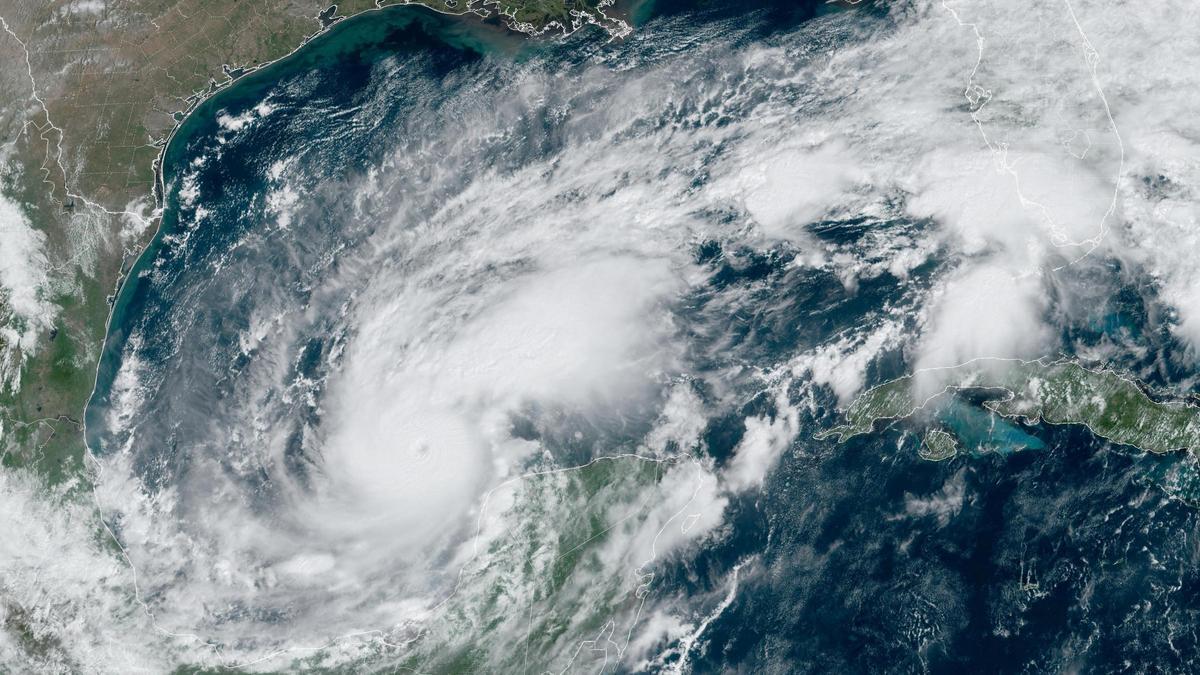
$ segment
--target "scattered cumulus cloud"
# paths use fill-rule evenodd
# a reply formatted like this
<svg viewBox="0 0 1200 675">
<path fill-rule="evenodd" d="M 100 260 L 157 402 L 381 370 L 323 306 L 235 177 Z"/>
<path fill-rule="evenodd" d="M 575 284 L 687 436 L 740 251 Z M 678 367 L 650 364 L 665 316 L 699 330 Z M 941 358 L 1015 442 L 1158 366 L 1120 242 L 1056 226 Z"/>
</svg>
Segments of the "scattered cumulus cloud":
<svg viewBox="0 0 1200 675">
<path fill-rule="evenodd" d="M 41 338 L 52 328 L 60 308 L 50 300 L 51 288 L 50 266 L 46 250 L 46 237 L 44 233 L 33 228 L 21 205 L 0 193 L 0 263 L 0 388 L 13 390 L 20 387 L 20 371 L 27 356 L 36 353 Z"/>
</svg>

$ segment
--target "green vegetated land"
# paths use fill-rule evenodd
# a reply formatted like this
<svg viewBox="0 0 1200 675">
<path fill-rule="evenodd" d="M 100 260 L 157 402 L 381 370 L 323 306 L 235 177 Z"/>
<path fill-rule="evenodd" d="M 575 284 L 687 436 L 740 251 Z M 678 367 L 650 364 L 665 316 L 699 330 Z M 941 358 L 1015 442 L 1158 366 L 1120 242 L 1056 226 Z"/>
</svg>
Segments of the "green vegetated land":
<svg viewBox="0 0 1200 675">
<path fill-rule="evenodd" d="M 818 434 L 818 438 L 835 438 L 840 442 L 872 431 L 878 421 L 903 419 L 932 408 L 936 401 L 964 390 L 993 391 L 998 394 L 981 405 L 1002 416 L 1025 421 L 1083 425 L 1102 438 L 1153 453 L 1164 453 L 1181 450 L 1200 451 L 1200 407 L 1180 400 L 1157 400 L 1135 381 L 1116 372 L 1091 370 L 1069 360 L 1050 363 L 984 359 L 957 367 L 925 371 L 881 384 L 862 394 L 845 409 L 843 424 Z M 941 429 L 928 432 L 922 456 L 935 460 L 948 458 L 958 450 L 953 435 Z"/>
<path fill-rule="evenodd" d="M 930 429 L 925 434 L 919 454 L 922 458 L 931 461 L 942 461 L 954 457 L 958 450 L 958 443 L 954 435 L 945 431 L 936 429 Z"/>
</svg>

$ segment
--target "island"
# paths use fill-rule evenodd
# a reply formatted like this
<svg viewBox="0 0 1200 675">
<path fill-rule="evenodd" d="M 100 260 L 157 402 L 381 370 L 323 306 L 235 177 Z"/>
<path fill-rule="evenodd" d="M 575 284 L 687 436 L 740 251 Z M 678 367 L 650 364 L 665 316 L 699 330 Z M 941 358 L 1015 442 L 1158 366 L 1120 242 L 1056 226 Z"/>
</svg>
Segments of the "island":
<svg viewBox="0 0 1200 675">
<path fill-rule="evenodd" d="M 982 406 L 1003 417 L 1028 423 L 1073 424 L 1085 426 L 1094 434 L 1109 441 L 1157 454 L 1181 451 L 1200 451 L 1200 408 L 1188 401 L 1152 395 L 1148 388 L 1128 376 L 1109 370 L 1092 370 L 1070 359 L 1051 362 L 1000 359 L 980 359 L 955 367 L 926 370 L 880 384 L 858 396 L 843 412 L 844 423 L 816 434 L 817 439 L 833 438 L 840 442 L 872 432 L 879 421 L 906 419 L 927 412 L 931 413 L 948 397 L 971 390 L 988 396 Z M 927 431 L 921 456 L 934 461 L 949 458 L 958 451 L 954 436 L 941 428 Z"/>
</svg>

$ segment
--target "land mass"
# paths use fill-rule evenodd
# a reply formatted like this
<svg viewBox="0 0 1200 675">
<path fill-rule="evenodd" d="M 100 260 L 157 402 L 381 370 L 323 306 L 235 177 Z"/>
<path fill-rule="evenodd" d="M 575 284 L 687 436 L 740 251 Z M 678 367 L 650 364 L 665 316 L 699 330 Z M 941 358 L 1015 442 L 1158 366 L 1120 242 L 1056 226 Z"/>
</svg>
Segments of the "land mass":
<svg viewBox="0 0 1200 675">
<path fill-rule="evenodd" d="M 939 402 L 960 392 L 974 391 L 996 395 L 983 402 L 982 406 L 1001 416 L 1030 423 L 1071 424 L 1087 426 L 1097 437 L 1157 454 L 1185 450 L 1200 453 L 1200 407 L 1183 400 L 1161 400 L 1150 395 L 1144 386 L 1121 374 L 1106 370 L 1091 370 L 1073 361 L 1050 362 L 980 359 L 961 366 L 924 371 L 881 384 L 863 393 L 844 410 L 844 423 L 816 435 L 819 439 L 835 438 L 840 442 L 871 432 L 879 421 L 906 419 L 935 408 Z M 947 459 L 958 450 L 953 435 L 944 430 L 934 429 L 927 432 L 922 456 L 932 460 Z"/>
</svg>

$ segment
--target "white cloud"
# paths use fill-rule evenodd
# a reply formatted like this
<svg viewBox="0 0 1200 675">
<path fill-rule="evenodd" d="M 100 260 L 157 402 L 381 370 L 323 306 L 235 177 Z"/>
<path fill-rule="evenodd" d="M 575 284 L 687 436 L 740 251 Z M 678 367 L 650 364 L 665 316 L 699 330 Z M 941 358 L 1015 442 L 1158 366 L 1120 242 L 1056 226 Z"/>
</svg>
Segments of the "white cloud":
<svg viewBox="0 0 1200 675">
<path fill-rule="evenodd" d="M 949 478 L 938 492 L 924 498 L 906 493 L 905 498 L 905 511 L 908 516 L 917 518 L 931 516 L 935 517 L 941 527 L 946 526 L 952 518 L 961 511 L 966 493 L 965 474 L 965 469 L 961 469 L 955 474 Z"/>
<path fill-rule="evenodd" d="M 976 36 L 937 3 L 929 3 L 892 31 L 831 50 L 810 34 L 780 40 L 782 48 L 733 47 L 717 34 L 663 60 L 571 73 L 514 65 L 496 97 L 452 100 L 455 124 L 414 113 L 395 153 L 370 171 L 353 195 L 353 223 L 371 234 L 313 289 L 311 304 L 260 306 L 240 342 L 254 356 L 224 417 L 179 460 L 190 462 L 175 489 L 152 493 L 136 479 L 127 455 L 102 459 L 101 502 L 116 519 L 163 628 L 229 639 L 251 655 L 368 627 L 429 625 L 466 564 L 491 570 L 492 547 L 516 546 L 519 516 L 536 495 L 561 508 L 552 487 L 538 493 L 525 470 L 558 460 L 542 441 L 512 438 L 509 415 L 531 407 L 590 425 L 652 429 L 639 443 L 655 453 L 696 447 L 710 411 L 690 387 L 681 302 L 706 273 L 690 261 L 694 242 L 709 239 L 761 247 L 763 234 L 801 243 L 806 264 L 827 266 L 849 287 L 887 272 L 902 280 L 937 251 L 954 267 L 924 300 L 917 367 L 949 365 L 981 356 L 1040 356 L 1054 345 L 1043 279 L 1083 249 L 1063 245 L 1118 226 L 1107 214 L 1120 150 L 1106 124 L 1081 39 L 1058 2 L 1027 7 L 950 3 L 986 37 L 975 83 L 992 94 L 974 120 L 963 94 L 978 59 Z M 1200 281 L 1192 259 L 1197 225 L 1190 208 L 1198 181 L 1190 74 L 1172 75 L 1155 63 L 1191 63 L 1198 56 L 1160 39 L 1184 4 L 1103 6 L 1075 3 L 1101 60 L 1100 80 L 1113 99 L 1137 171 L 1167 176 L 1177 190 L 1151 198 L 1126 179 L 1118 215 L 1131 220 L 1099 249 L 1150 268 L 1181 315 L 1180 334 L 1200 341 Z M 744 419 L 746 433 L 723 471 L 692 460 L 672 463 L 658 482 L 603 514 L 621 527 L 605 542 L 596 587 L 627 581 L 630 571 L 720 533 L 729 499 L 760 487 L 800 433 L 798 415 L 776 381 L 776 413 Z M 840 339 L 788 364 L 847 400 L 862 388 L 865 370 L 880 353 L 901 343 L 902 316 Z M 18 211 L 0 222 L 22 249 L 0 247 L 0 282 L 29 316 L 44 316 L 44 242 Z M 282 467 L 287 435 L 271 407 L 280 399 L 313 401 L 324 421 L 302 437 L 317 466 L 311 487 L 299 485 Z M 327 362 L 335 371 L 320 399 L 316 383 L 294 376 L 292 345 L 318 314 L 346 330 Z M 908 217 L 933 221 L 897 236 L 891 228 L 839 248 L 810 236 L 805 227 L 813 219 L 864 215 L 880 222 Z M 545 160 L 522 163 L 526 120 L 570 110 Z M 134 359 L 118 384 L 114 427 L 135 420 L 148 394 Z M 952 484 L 934 500 L 910 499 L 910 513 L 947 519 L 961 507 L 963 491 Z M 269 518 L 250 507 L 245 482 L 266 473 L 280 493 Z M 213 611 L 246 602 L 295 617 L 286 626 Z M 226 140 L 273 110 L 269 106 L 217 119 Z M 80 563 L 56 592 L 91 602 Z M 187 174 L 177 192 L 185 208 L 204 208 L 195 174 Z M 304 166 L 276 162 L 265 169 L 272 180 L 302 176 Z M 272 196 L 281 222 L 298 201 L 283 188 Z M 678 639 L 682 626 L 663 619 L 651 633 Z M 124 613 L 120 627 L 146 636 L 140 617 Z M 0 556 L 29 579 L 19 550 Z M 529 600 L 523 585 L 507 602 Z M 704 208 L 734 215 L 713 220 Z"/>
<path fill-rule="evenodd" d="M 772 417 L 752 417 L 744 419 L 745 432 L 734 453 L 733 458 L 723 472 L 723 486 L 734 492 L 740 492 L 761 485 L 769 471 L 774 468 L 784 450 L 786 450 L 799 432 L 798 411 L 787 399 L 785 383 L 776 390 L 776 414 Z"/>
<path fill-rule="evenodd" d="M 52 328 L 60 308 L 49 300 L 51 283 L 45 233 L 33 229 L 21 206 L 0 193 L 0 390 L 20 388 L 20 370 L 26 357 L 37 352 L 39 336 Z"/>
<path fill-rule="evenodd" d="M 850 151 L 840 141 L 830 141 L 812 148 L 777 146 L 746 148 L 747 156 L 738 158 L 745 163 L 739 168 L 733 193 L 742 196 L 747 211 L 769 237 L 800 236 L 805 226 L 818 219 L 829 209 L 846 201 L 846 191 L 866 177 Z"/>
<path fill-rule="evenodd" d="M 385 306 L 368 303 L 363 306 L 357 336 L 341 374 L 330 382 L 331 431 L 323 452 L 334 492 L 313 511 L 311 518 L 332 520 L 340 530 L 357 523 L 372 527 L 388 513 L 388 527 L 423 538 L 417 533 L 428 526 L 430 535 L 444 532 L 447 523 L 455 523 L 482 491 L 491 448 L 505 439 L 508 427 L 494 423 L 532 400 L 555 405 L 587 405 L 610 402 L 619 405 L 653 382 L 646 377 L 664 366 L 661 330 L 668 325 L 654 320 L 654 304 L 677 285 L 662 261 L 614 258 L 531 274 L 513 283 L 476 316 L 438 332 L 426 330 L 440 320 L 440 297 L 425 297 L 422 293 L 378 298 Z M 337 518 L 338 505 L 350 505 L 356 515 Z"/>
<path fill-rule="evenodd" d="M 904 341 L 903 322 L 893 319 L 886 319 L 864 336 L 856 335 L 847 335 L 835 342 L 818 347 L 814 352 L 804 354 L 793 360 L 792 371 L 794 375 L 809 373 L 814 383 L 831 386 L 841 405 L 846 405 L 863 389 L 867 366 L 884 350 L 896 347 Z"/>
<path fill-rule="evenodd" d="M 151 210 L 148 202 L 143 198 L 138 198 L 127 203 L 120 217 L 122 225 L 118 238 L 122 245 L 127 248 L 139 242 L 153 221 L 159 217 L 159 209 Z"/>
<path fill-rule="evenodd" d="M 1037 277 L 1016 275 L 1002 268 L 978 265 L 950 278 L 932 301 L 927 329 L 921 339 L 916 365 L 917 369 L 958 365 L 980 357 L 1039 357 L 1050 342 L 1051 335 L 1041 316 L 1046 302 L 1044 293 Z"/>
<path fill-rule="evenodd" d="M 15 468 L 0 472 L 0 508 L 5 514 L 0 524 L 0 620 L 48 646 L 39 653 L 32 654 L 12 637 L 10 630 L 0 631 L 0 662 L 43 672 L 71 672 L 84 664 L 128 672 L 168 670 L 177 654 L 169 639 L 156 633 L 135 601 L 127 567 L 98 539 L 99 525 L 92 506 L 69 498 L 70 484 L 49 492 L 42 484 L 42 478 Z"/>
<path fill-rule="evenodd" d="M 687 453 L 698 445 L 701 434 L 707 425 L 708 420 L 703 402 L 688 383 L 679 383 L 672 388 L 663 409 L 659 423 L 646 438 L 646 446 L 658 454 L 666 453 L 668 442 L 674 442 L 678 450 Z"/>
</svg>

